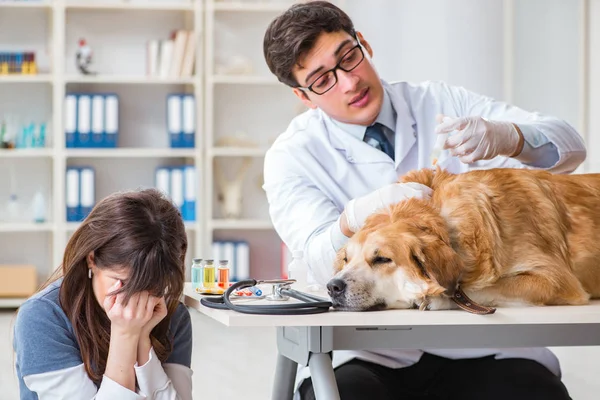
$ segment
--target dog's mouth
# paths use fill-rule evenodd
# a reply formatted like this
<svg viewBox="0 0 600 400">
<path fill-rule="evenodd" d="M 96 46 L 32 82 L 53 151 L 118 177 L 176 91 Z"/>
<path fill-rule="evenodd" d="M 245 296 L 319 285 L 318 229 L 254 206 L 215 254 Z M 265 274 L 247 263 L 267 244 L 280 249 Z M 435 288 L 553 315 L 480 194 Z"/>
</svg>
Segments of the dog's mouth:
<svg viewBox="0 0 600 400">
<path fill-rule="evenodd" d="M 379 311 L 387 309 L 387 303 L 383 300 L 379 300 L 372 304 L 354 304 L 343 299 L 333 299 L 332 304 L 333 308 L 338 311 L 355 311 Z"/>
</svg>

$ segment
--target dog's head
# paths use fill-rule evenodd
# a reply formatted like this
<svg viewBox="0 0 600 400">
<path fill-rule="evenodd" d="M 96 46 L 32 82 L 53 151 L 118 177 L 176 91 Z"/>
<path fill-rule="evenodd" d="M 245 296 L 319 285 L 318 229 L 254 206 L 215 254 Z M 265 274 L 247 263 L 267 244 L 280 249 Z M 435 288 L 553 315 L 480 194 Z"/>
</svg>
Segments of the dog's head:
<svg viewBox="0 0 600 400">
<path fill-rule="evenodd" d="M 368 218 L 363 228 L 355 233 L 344 248 L 338 252 L 334 266 L 336 273 L 326 286 L 335 308 L 347 310 L 369 310 L 391 308 L 411 308 L 420 306 L 429 298 L 437 296 L 450 296 L 455 290 L 461 270 L 459 257 L 452 247 L 444 219 L 424 200 L 410 199 L 396 205 L 385 211 L 374 214 Z"/>
</svg>

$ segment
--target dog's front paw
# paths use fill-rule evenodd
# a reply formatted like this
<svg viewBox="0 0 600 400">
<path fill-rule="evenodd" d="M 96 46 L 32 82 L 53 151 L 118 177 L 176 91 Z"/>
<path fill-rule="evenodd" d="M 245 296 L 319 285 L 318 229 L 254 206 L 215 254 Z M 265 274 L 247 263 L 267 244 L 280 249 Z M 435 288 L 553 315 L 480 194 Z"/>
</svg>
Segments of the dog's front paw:
<svg viewBox="0 0 600 400">
<path fill-rule="evenodd" d="M 427 299 L 427 303 L 426 310 L 444 310 L 453 309 L 457 308 L 455 303 L 450 299 L 446 297 L 437 296 L 435 297 L 431 297 Z"/>
</svg>

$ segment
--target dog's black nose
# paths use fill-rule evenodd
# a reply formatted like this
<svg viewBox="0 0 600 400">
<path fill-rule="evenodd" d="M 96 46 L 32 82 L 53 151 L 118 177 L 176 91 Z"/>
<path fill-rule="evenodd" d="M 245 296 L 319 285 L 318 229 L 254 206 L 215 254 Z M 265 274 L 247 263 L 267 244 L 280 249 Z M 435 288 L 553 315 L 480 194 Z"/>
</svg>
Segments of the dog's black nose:
<svg viewBox="0 0 600 400">
<path fill-rule="evenodd" d="M 342 295 L 345 290 L 347 285 L 346 284 L 343 280 L 339 279 L 333 279 L 328 282 L 327 287 L 329 295 L 333 297 L 334 296 Z"/>
</svg>

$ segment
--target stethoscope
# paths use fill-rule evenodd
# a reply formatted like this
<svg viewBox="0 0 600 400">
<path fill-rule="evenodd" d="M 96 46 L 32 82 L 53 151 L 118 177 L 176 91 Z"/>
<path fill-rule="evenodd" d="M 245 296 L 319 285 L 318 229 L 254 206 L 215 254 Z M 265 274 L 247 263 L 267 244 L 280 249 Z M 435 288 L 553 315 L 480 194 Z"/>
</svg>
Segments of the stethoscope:
<svg viewBox="0 0 600 400">
<path fill-rule="evenodd" d="M 201 304 L 207 307 L 211 308 L 236 311 L 241 313 L 252 314 L 287 315 L 297 315 L 321 313 L 327 312 L 333 304 L 328 300 L 292 289 L 289 286 L 296 281 L 292 279 L 260 280 L 249 279 L 241 281 L 235 283 L 228 288 L 222 296 L 214 297 L 204 297 L 200 299 Z M 301 301 L 301 303 L 297 303 L 270 305 L 248 305 L 236 304 L 230 300 L 231 294 L 244 288 L 256 286 L 260 284 L 272 284 L 272 293 L 266 296 L 266 300 L 277 301 L 286 301 L 291 297 Z"/>
</svg>

